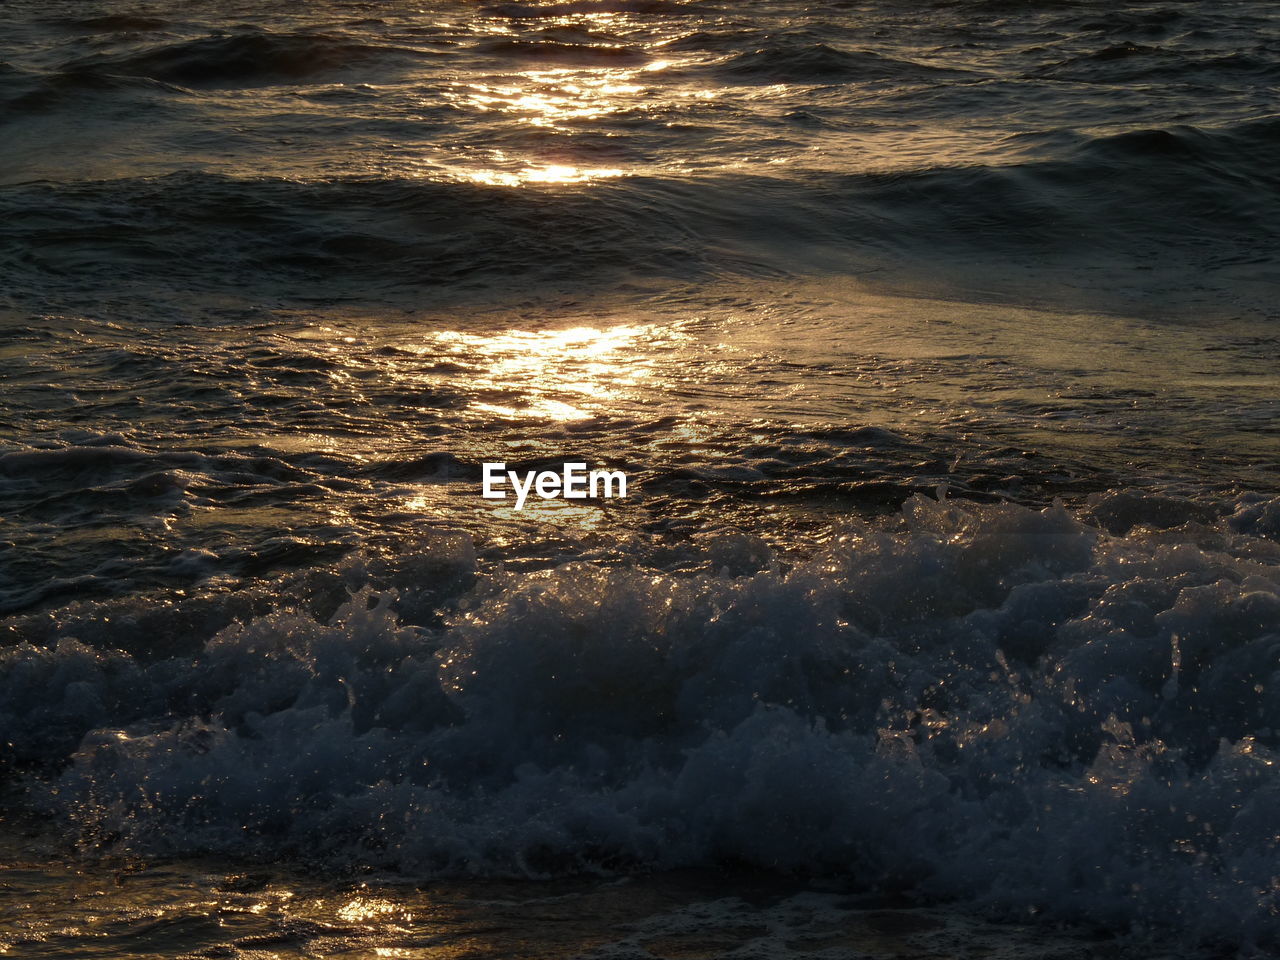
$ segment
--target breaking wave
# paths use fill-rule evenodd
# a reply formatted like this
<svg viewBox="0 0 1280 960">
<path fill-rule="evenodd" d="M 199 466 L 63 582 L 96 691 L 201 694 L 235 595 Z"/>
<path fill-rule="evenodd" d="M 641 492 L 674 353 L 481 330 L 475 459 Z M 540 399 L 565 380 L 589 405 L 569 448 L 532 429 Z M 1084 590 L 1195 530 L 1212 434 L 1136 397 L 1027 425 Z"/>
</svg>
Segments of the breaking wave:
<svg viewBox="0 0 1280 960">
<path fill-rule="evenodd" d="M 1209 942 L 1280 943 L 1274 871 L 1280 825 L 1280 705 L 1273 676 L 1280 647 L 1280 501 L 1244 496 L 1222 521 L 1148 524 L 1141 493 L 1097 494 L 1082 512 L 913 498 L 893 520 L 849 525 L 821 556 L 789 565 L 748 534 L 726 534 L 705 546 L 720 572 L 685 575 L 580 562 L 536 574 L 480 570 L 465 539 L 443 537 L 415 561 L 423 579 L 454 585 L 441 621 L 407 596 L 372 585 L 356 562 L 336 582 L 351 591 L 333 613 L 286 607 L 225 626 L 190 655 L 139 657 L 65 636 L 48 646 L 16 645 L 0 654 L 0 733 L 36 804 L 78 825 L 83 842 L 96 851 L 162 856 L 210 851 L 248 857 L 297 858 L 333 869 L 363 864 L 429 875 L 547 875 L 733 863 L 842 877 L 861 886 L 928 899 L 961 900 L 1002 914 L 1085 918 L 1116 929 L 1162 931 Z"/>
</svg>

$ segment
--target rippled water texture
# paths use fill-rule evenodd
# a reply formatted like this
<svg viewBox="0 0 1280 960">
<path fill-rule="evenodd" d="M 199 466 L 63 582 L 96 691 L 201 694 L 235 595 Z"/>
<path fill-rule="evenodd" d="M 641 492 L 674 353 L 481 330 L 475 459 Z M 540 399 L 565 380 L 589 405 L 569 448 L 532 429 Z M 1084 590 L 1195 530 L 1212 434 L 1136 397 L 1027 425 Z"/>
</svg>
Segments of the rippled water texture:
<svg viewBox="0 0 1280 960">
<path fill-rule="evenodd" d="M 1152 956 L 1175 942 L 1195 956 L 1270 951 L 1279 943 L 1280 569 L 1280 174 L 1280 14 L 1266 2 L 699 2 L 113 2 L 7 0 L 0 8 L 0 759 L 4 816 L 0 948 L 15 956 L 224 956 L 733 956 L 934 955 Z M 529 471 L 577 459 L 630 474 L 625 501 L 537 501 L 521 513 L 478 496 L 482 462 Z"/>
</svg>

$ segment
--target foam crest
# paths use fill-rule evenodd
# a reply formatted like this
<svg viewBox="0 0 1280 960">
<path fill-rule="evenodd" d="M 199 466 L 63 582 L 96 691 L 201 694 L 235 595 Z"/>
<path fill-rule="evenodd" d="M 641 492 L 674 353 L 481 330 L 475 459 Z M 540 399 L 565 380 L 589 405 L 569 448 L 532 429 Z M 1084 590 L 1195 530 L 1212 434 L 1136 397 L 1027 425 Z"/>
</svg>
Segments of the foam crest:
<svg viewBox="0 0 1280 960">
<path fill-rule="evenodd" d="M 1224 523 L 1106 534 L 1069 511 L 919 499 L 888 523 L 851 525 L 823 555 L 793 566 L 769 557 L 753 575 L 686 575 L 577 563 L 538 573 L 491 573 L 434 628 L 403 623 L 394 592 L 360 588 L 328 620 L 286 610 L 221 629 L 196 656 L 143 663 L 66 640 L 55 649 L 13 647 L 3 655 L 4 735 L 24 762 L 70 760 L 51 781 L 31 780 L 33 795 L 103 849 L 146 854 L 214 851 L 446 874 L 531 875 L 736 863 L 841 876 L 872 888 L 975 903 L 1004 914 L 1090 917 L 1122 929 L 1175 930 L 1206 941 L 1274 942 L 1272 871 L 1280 827 L 1275 756 L 1280 704 L 1265 681 L 1280 645 L 1280 559 L 1272 542 L 1235 529 L 1272 503 L 1246 502 Z"/>
</svg>

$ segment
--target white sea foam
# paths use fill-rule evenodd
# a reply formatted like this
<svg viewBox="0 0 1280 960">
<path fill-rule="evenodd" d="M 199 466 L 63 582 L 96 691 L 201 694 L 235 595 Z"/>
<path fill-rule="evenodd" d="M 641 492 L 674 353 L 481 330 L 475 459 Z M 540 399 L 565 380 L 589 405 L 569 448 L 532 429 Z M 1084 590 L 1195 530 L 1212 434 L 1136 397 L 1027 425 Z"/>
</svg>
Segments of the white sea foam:
<svg viewBox="0 0 1280 960">
<path fill-rule="evenodd" d="M 1109 535 L 1065 510 L 913 499 L 892 523 L 853 525 L 822 555 L 792 567 L 768 558 L 752 575 L 687 575 L 578 563 L 539 573 L 493 573 L 463 599 L 448 624 L 427 629 L 399 621 L 394 592 L 363 587 L 327 622 L 286 610 L 221 630 L 193 657 L 142 663 L 65 639 L 55 648 L 11 647 L 1 661 L 3 736 L 28 760 L 74 754 L 68 767 L 33 795 L 106 848 L 161 855 L 206 850 L 455 874 L 532 874 L 739 862 L 786 871 L 834 873 L 874 887 L 974 902 L 999 912 L 1083 916 L 1119 929 L 1167 928 L 1211 940 L 1276 942 L 1280 776 L 1275 762 L 1280 705 L 1273 683 L 1280 646 L 1280 547 L 1273 538 L 1277 501 L 1244 500 L 1225 523 Z"/>
</svg>

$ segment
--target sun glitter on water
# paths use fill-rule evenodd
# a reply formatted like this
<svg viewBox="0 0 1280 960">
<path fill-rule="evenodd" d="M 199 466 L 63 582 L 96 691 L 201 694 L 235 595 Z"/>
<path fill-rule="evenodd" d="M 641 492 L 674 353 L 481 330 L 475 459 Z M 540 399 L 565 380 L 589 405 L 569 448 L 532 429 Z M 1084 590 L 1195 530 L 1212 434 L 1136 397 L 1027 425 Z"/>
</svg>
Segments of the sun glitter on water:
<svg viewBox="0 0 1280 960">
<path fill-rule="evenodd" d="M 472 404 L 474 409 L 509 417 L 566 422 L 595 417 L 609 397 L 628 391 L 652 372 L 646 363 L 618 364 L 618 358 L 649 331 L 643 324 L 608 328 L 576 327 L 572 329 L 532 331 L 514 329 L 495 334 L 475 334 L 459 331 L 443 332 L 424 348 L 429 352 L 442 348 L 449 354 L 466 359 L 479 399 Z"/>
</svg>

